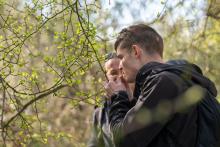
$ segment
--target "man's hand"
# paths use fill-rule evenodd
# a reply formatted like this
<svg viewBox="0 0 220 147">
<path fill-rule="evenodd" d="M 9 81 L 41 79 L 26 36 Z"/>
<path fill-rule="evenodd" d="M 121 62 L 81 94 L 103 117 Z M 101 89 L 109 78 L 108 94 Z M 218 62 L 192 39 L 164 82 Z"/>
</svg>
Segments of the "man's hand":
<svg viewBox="0 0 220 147">
<path fill-rule="evenodd" d="M 107 93 L 107 96 L 110 97 L 115 93 L 117 93 L 119 91 L 127 91 L 126 85 L 122 78 L 123 77 L 115 77 L 113 78 L 109 78 L 109 81 L 105 84 L 105 88 Z"/>
</svg>

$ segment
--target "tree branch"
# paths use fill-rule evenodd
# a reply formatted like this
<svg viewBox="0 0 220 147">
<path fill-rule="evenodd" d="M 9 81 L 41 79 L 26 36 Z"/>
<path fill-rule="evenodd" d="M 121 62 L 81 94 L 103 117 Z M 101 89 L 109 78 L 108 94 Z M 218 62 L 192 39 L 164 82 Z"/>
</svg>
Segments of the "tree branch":
<svg viewBox="0 0 220 147">
<path fill-rule="evenodd" d="M 49 95 L 50 94 L 55 92 L 63 88 L 69 86 L 67 85 L 61 85 L 59 86 L 58 86 L 50 91 L 46 92 L 47 93 L 42 94 L 31 100 L 24 105 L 21 110 L 20 110 L 12 117 L 4 124 L 2 128 L 4 129 L 8 127 L 11 122 L 19 115 L 30 105 L 39 100 Z"/>
</svg>

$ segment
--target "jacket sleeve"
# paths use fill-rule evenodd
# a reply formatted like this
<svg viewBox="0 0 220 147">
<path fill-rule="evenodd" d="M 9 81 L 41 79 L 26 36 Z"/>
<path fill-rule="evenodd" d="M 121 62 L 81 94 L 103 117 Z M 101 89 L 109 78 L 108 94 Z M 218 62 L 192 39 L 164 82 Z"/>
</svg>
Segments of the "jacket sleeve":
<svg viewBox="0 0 220 147">
<path fill-rule="evenodd" d="M 94 111 L 93 116 L 93 120 L 92 127 L 91 131 L 92 130 L 89 140 L 87 144 L 87 147 L 98 147 L 98 118 L 100 109 L 98 108 Z"/>
<path fill-rule="evenodd" d="M 109 119 L 112 133 L 116 144 L 120 142 L 120 146 L 124 146 L 131 145 L 132 142 L 144 143 L 144 145 L 148 145 L 155 137 L 158 133 L 171 118 L 172 105 L 170 105 L 172 101 L 178 96 L 178 90 L 177 86 L 170 77 L 164 74 L 164 75 L 157 76 L 147 79 L 144 84 L 141 90 L 141 93 L 135 106 L 129 109 L 129 102 L 127 93 L 124 91 L 120 91 L 112 96 L 112 103 L 110 109 Z M 134 143 L 133 146 L 137 146 Z"/>
</svg>

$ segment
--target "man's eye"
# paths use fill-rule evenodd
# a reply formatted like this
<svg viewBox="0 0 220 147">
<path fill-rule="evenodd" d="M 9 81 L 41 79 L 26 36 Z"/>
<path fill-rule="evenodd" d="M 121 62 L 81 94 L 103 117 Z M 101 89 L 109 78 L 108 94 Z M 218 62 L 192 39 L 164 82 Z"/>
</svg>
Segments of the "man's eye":
<svg viewBox="0 0 220 147">
<path fill-rule="evenodd" d="M 122 59 L 124 57 L 120 55 L 116 57 L 120 58 L 118 59 Z"/>
<path fill-rule="evenodd" d="M 118 75 L 118 71 L 111 71 L 110 74 L 113 75 Z"/>
</svg>

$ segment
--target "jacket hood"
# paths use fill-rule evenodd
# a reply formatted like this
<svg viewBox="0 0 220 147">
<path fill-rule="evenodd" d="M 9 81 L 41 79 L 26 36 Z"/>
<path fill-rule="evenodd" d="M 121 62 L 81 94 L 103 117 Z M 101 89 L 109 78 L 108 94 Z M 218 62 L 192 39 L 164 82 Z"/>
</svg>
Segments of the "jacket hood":
<svg viewBox="0 0 220 147">
<path fill-rule="evenodd" d="M 140 94 L 140 88 L 143 84 L 144 80 L 142 80 L 146 78 L 150 75 L 156 74 L 164 71 L 168 71 L 176 74 L 182 76 L 188 80 L 190 80 L 194 83 L 197 84 L 206 89 L 215 97 L 217 96 L 217 90 L 213 82 L 203 75 L 202 71 L 197 65 L 187 62 L 189 61 L 183 60 L 171 60 L 165 63 L 151 62 L 144 65 L 139 71 L 136 78 L 136 83 L 134 93 L 134 97 L 137 98 Z"/>
</svg>

